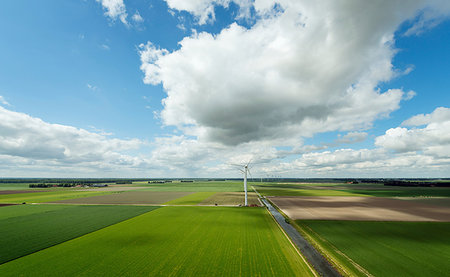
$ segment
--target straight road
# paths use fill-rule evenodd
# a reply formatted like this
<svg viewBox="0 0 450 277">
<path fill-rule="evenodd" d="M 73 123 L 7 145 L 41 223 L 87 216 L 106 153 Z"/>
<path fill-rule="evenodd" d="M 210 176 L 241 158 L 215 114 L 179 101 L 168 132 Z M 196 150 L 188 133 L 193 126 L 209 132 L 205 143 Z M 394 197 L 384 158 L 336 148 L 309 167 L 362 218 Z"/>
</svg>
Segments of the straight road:
<svg viewBox="0 0 450 277">
<path fill-rule="evenodd" d="M 327 260 L 307 241 L 302 237 L 294 227 L 286 222 L 284 217 L 265 199 L 261 198 L 258 192 L 253 188 L 269 211 L 273 216 L 278 223 L 284 230 L 288 235 L 293 243 L 297 246 L 302 254 L 307 260 L 321 276 L 329 277 L 339 277 L 341 276 L 337 270 L 331 266 Z"/>
</svg>

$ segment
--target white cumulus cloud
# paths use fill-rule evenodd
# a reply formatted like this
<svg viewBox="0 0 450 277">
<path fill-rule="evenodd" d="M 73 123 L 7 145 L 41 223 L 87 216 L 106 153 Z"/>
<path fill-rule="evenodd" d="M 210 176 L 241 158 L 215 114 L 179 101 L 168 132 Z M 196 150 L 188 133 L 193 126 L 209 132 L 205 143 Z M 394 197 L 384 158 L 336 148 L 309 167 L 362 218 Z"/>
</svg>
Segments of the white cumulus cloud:
<svg viewBox="0 0 450 277">
<path fill-rule="evenodd" d="M 359 1 L 330 1 L 317 2 L 305 1 L 279 1 L 281 8 L 274 8 L 274 2 L 255 2 L 255 9 L 261 14 L 271 14 L 260 18 L 249 30 L 235 23 L 215 35 L 204 32 L 187 37 L 179 42 L 180 48 L 172 52 L 159 48 L 150 42 L 140 45 L 141 69 L 145 74 L 144 82 L 150 84 L 162 84 L 168 96 L 163 100 L 164 108 L 160 114 L 165 125 L 173 125 L 202 140 L 221 142 L 227 145 L 234 145 L 251 141 L 310 136 L 318 132 L 337 131 L 352 131 L 369 128 L 373 121 L 399 108 L 400 101 L 411 96 L 399 89 L 380 90 L 376 88 L 380 83 L 390 80 L 397 75 L 391 62 L 396 52 L 394 48 L 394 33 L 402 22 L 414 17 L 417 12 L 426 5 L 425 1 L 379 1 L 375 2 Z M 216 4 L 210 1 L 183 1 L 184 5 Z M 189 11 L 190 7 L 179 8 Z"/>
<path fill-rule="evenodd" d="M 113 164 L 117 164 L 133 166 L 141 162 L 138 158 L 122 153 L 129 150 L 138 149 L 144 143 L 137 139 L 124 140 L 120 139 L 110 138 L 105 134 L 100 134 L 66 125 L 54 124 L 48 123 L 38 118 L 33 117 L 23 113 L 16 112 L 0 107 L 0 155 L 34 161 L 51 161 L 60 165 L 69 164 L 88 164 L 92 163 L 102 166 L 107 166 Z"/>
<path fill-rule="evenodd" d="M 398 127 L 387 130 L 385 134 L 376 138 L 375 144 L 380 147 L 402 153 L 405 152 L 422 152 L 423 154 L 440 157 L 450 157 L 450 109 L 443 107 L 438 108 L 430 114 L 425 115 L 421 114 L 413 117 L 404 122 L 402 125 L 411 126 L 418 126 L 427 125 L 422 128 L 413 128 L 409 129 L 404 127 Z"/>
<path fill-rule="evenodd" d="M 128 15 L 126 11 L 126 7 L 123 1 L 124 0 L 95 0 L 100 3 L 105 11 L 105 15 L 109 17 L 110 19 L 114 21 L 118 19 L 123 23 L 123 24 L 128 25 L 127 18 Z"/>
</svg>

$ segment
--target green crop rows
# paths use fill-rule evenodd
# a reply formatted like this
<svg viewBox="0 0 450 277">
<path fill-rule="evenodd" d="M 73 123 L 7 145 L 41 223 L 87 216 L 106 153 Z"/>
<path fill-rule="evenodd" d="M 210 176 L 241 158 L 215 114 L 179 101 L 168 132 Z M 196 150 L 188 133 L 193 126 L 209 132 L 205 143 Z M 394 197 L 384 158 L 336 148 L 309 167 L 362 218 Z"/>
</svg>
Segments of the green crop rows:
<svg viewBox="0 0 450 277">
<path fill-rule="evenodd" d="M 311 237 L 317 243 L 331 256 L 335 257 L 341 265 L 354 275 L 365 276 L 352 265 L 351 260 L 375 276 L 450 276 L 450 223 L 424 222 L 372 222 L 350 221 L 295 221 L 301 230 Z"/>
<path fill-rule="evenodd" d="M 207 198 L 217 193 L 215 192 L 198 192 L 185 196 L 169 201 L 163 204 L 174 205 L 195 205 L 201 202 Z"/>
<path fill-rule="evenodd" d="M 302 260 L 271 218 L 263 208 L 184 207 L 164 207 L 156 210 L 44 250 L 15 260 L 0 266 L 0 276 L 17 276 L 21 274 L 27 276 L 191 276 L 312 276 L 309 268 Z"/>
<path fill-rule="evenodd" d="M 155 207 L 113 206 L 74 206 L 38 205 L 34 206 L 24 205 L 18 205 L 0 208 L 0 263 L 2 263 L 60 243 L 83 235 L 149 211 L 155 209 Z"/>
<path fill-rule="evenodd" d="M 124 192 L 117 192 L 106 195 L 103 195 L 90 197 L 74 199 L 58 201 L 55 202 L 59 203 L 86 204 L 141 204 L 154 205 L 161 204 L 190 194 L 193 192 L 167 192 L 157 191 L 153 192 L 145 191 L 126 191 Z"/>
<path fill-rule="evenodd" d="M 79 191 L 60 189 L 52 191 L 38 192 L 30 193 L 26 193 L 10 194 L 0 195 L 0 203 L 21 203 L 25 202 L 28 203 L 37 203 L 55 201 L 85 197 L 100 195 L 110 194 L 112 192 L 98 191 Z"/>
</svg>

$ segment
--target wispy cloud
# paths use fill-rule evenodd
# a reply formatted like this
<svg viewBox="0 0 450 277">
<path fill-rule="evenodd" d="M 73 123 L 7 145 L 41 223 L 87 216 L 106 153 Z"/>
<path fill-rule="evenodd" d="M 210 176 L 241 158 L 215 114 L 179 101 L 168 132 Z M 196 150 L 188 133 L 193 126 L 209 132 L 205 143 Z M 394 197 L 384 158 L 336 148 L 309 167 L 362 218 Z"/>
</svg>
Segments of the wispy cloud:
<svg viewBox="0 0 450 277">
<path fill-rule="evenodd" d="M 138 11 L 136 11 L 136 13 L 132 16 L 132 20 L 136 23 L 140 23 L 144 21 L 143 17 L 142 17 Z"/>
<path fill-rule="evenodd" d="M 101 44 L 100 47 L 101 49 L 106 50 L 110 50 L 110 46 L 109 46 L 106 44 Z"/>
<path fill-rule="evenodd" d="M 86 85 L 88 89 L 92 90 L 93 91 L 97 91 L 100 89 L 96 86 L 88 83 Z"/>
<path fill-rule="evenodd" d="M 0 104 L 7 106 L 10 106 L 10 103 L 6 101 L 6 99 L 2 96 L 0 94 Z"/>
</svg>

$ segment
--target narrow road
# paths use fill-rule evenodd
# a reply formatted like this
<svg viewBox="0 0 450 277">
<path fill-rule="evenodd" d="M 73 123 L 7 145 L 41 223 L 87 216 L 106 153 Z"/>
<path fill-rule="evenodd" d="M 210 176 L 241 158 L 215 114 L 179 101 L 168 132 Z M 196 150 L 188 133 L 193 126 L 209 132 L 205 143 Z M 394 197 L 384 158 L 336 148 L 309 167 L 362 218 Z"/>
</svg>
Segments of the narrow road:
<svg viewBox="0 0 450 277">
<path fill-rule="evenodd" d="M 298 232 L 293 226 L 285 222 L 285 218 L 265 199 L 261 198 L 260 199 L 268 209 L 278 223 L 284 230 L 288 235 L 292 241 L 299 249 L 302 254 L 320 275 L 326 277 L 330 276 L 335 277 L 339 277 L 341 276 L 337 270 L 333 268 L 325 258 L 311 245 Z M 260 196 L 258 192 L 258 196 Z"/>
</svg>

